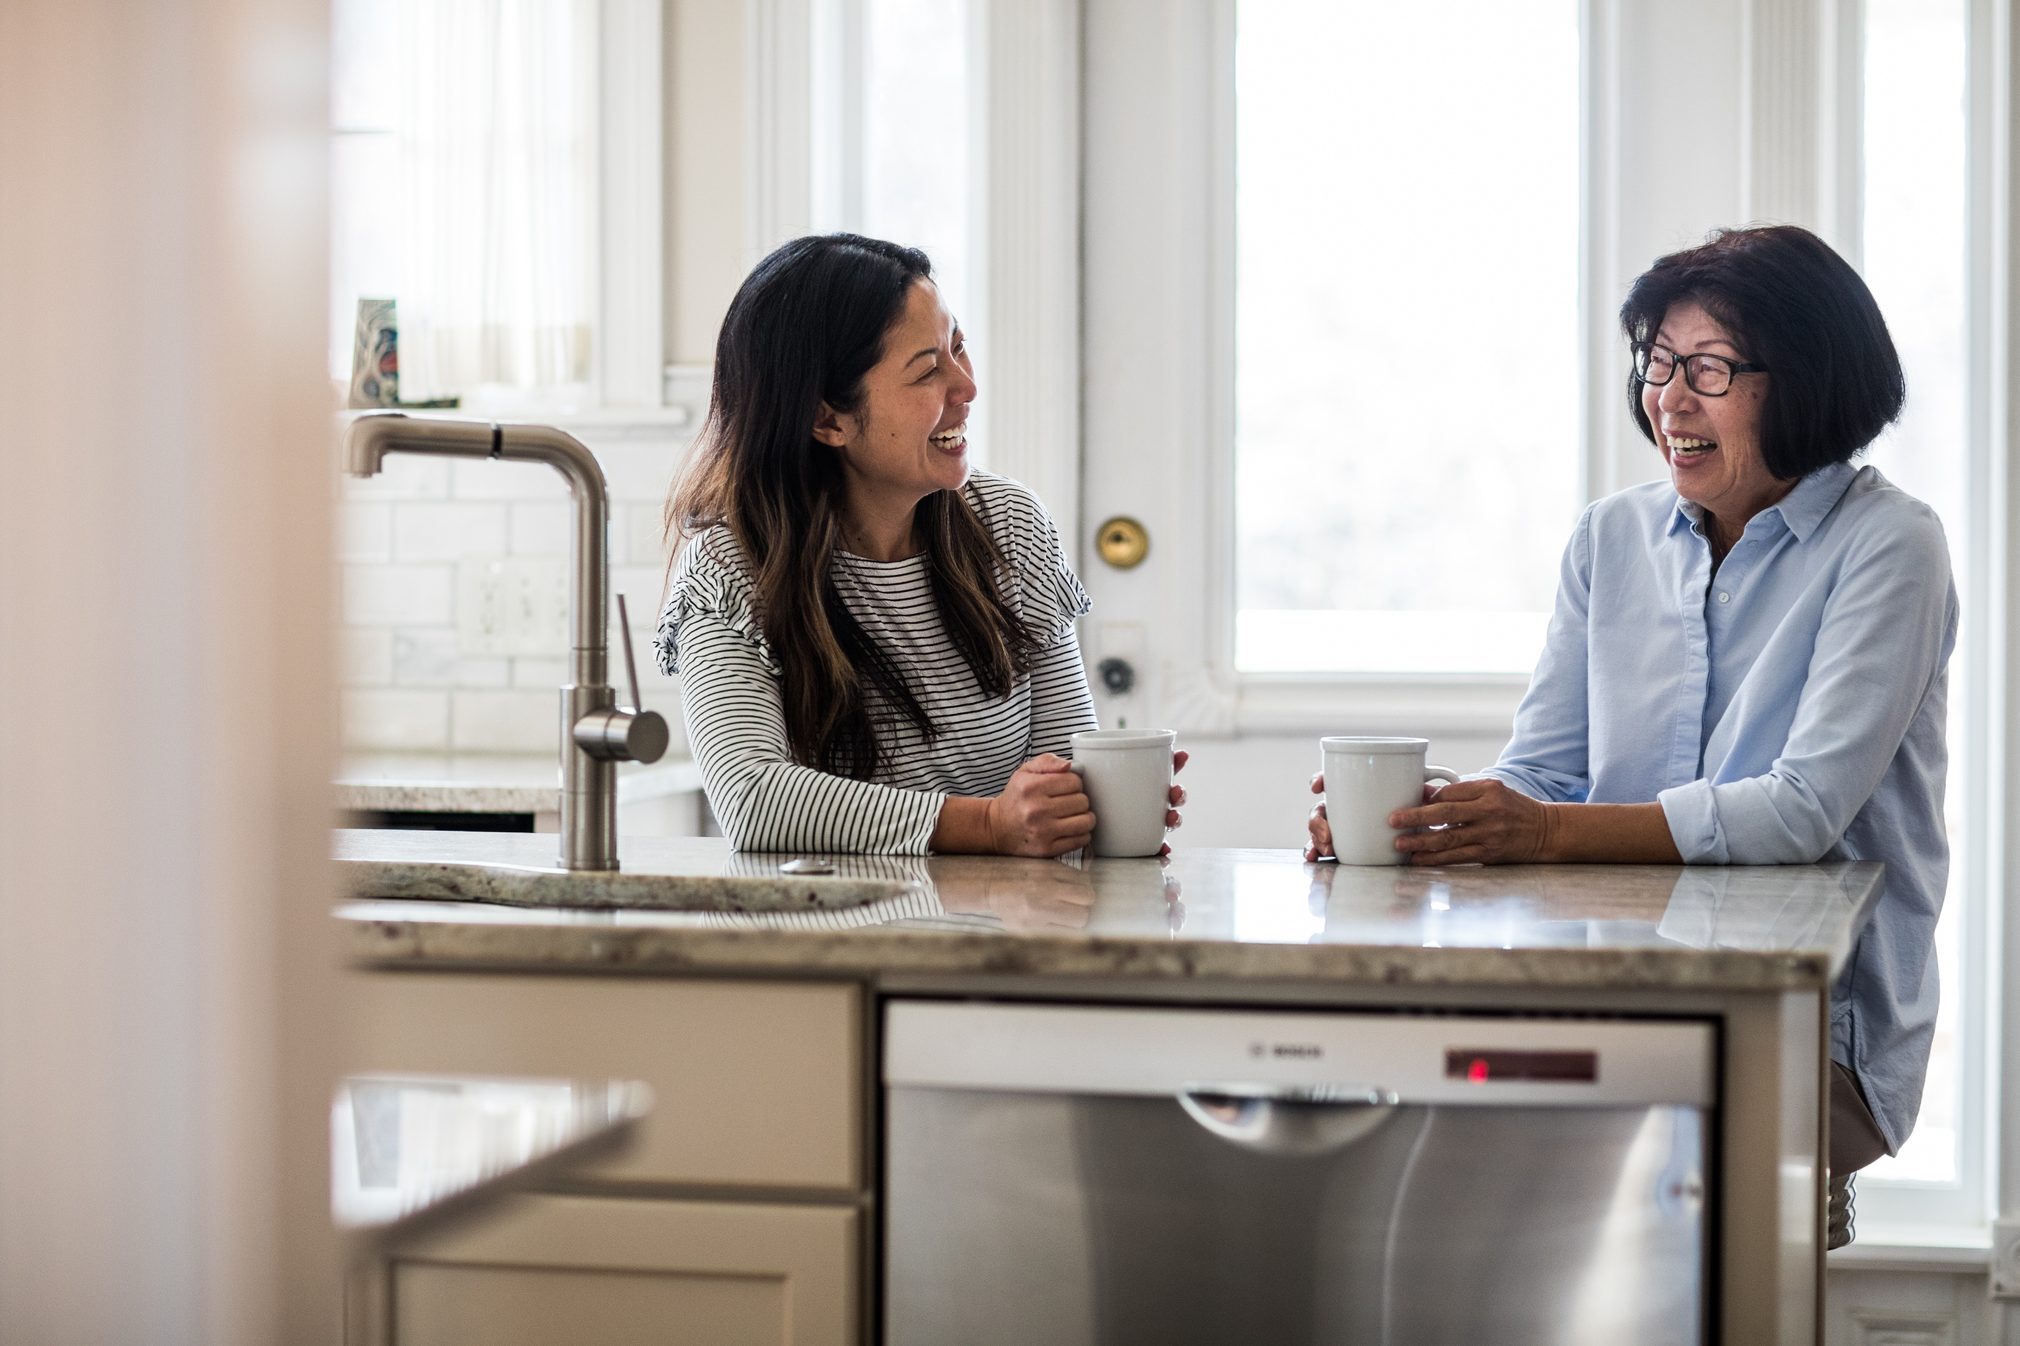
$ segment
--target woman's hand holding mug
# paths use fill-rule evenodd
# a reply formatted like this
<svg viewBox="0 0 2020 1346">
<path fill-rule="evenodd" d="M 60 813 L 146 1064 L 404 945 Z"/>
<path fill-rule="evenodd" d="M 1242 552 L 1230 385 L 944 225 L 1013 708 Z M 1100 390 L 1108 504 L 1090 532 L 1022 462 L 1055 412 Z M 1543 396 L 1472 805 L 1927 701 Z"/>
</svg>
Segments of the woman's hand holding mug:
<svg viewBox="0 0 2020 1346">
<path fill-rule="evenodd" d="M 987 801 L 987 820 L 992 852 L 999 854 L 1049 858 L 1084 847 L 1092 837 L 1095 819 L 1080 777 L 1065 758 L 1048 753 L 1025 762 L 1013 775 L 1001 793 Z"/>
</svg>

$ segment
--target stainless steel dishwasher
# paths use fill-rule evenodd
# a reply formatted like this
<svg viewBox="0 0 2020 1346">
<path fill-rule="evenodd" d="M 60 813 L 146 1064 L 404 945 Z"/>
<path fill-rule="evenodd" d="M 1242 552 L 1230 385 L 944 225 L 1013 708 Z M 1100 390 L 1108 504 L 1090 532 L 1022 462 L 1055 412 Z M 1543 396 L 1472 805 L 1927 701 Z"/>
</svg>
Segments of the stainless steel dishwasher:
<svg viewBox="0 0 2020 1346">
<path fill-rule="evenodd" d="M 887 1346 L 1256 1343 L 1537 1345 L 1702 1343 L 1712 1317 L 1706 1214 L 1717 1042 L 1703 1023 L 1375 1013 L 1303 1013 L 894 1001 L 884 1007 L 884 1339 Z"/>
</svg>

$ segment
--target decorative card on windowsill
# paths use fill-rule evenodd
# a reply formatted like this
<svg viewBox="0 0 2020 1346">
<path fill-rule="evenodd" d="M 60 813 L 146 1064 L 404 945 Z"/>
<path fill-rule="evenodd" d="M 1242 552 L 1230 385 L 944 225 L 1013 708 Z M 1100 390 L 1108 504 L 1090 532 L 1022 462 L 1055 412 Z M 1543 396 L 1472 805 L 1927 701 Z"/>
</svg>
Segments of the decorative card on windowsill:
<svg viewBox="0 0 2020 1346">
<path fill-rule="evenodd" d="M 452 396 L 405 403 L 398 396 L 398 325 L 394 298 L 359 298 L 354 333 L 353 361 L 348 403 L 351 408 L 392 408 L 445 409 L 459 407 L 460 399 Z"/>
</svg>

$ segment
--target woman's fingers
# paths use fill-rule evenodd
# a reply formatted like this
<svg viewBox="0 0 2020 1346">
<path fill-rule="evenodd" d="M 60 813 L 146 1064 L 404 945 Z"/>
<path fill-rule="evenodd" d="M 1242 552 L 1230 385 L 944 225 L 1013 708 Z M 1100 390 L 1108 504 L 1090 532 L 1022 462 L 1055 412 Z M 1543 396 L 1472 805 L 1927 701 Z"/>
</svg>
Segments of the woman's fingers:
<svg viewBox="0 0 2020 1346">
<path fill-rule="evenodd" d="M 1308 832 L 1310 839 L 1305 855 L 1306 860 L 1315 860 L 1331 854 L 1333 850 L 1332 837 L 1324 803 L 1319 803 L 1308 816 Z"/>
<path fill-rule="evenodd" d="M 1323 772 L 1313 774 L 1310 783 L 1310 793 L 1322 795 L 1325 791 Z"/>
<path fill-rule="evenodd" d="M 1189 760 L 1190 754 L 1184 750 L 1175 750 L 1173 756 L 1173 775 L 1181 771 Z"/>
<path fill-rule="evenodd" d="M 1053 837 L 1077 835 L 1091 835 L 1096 821 L 1096 815 L 1086 808 L 1084 801 L 1082 807 L 1073 813 L 1057 815 L 1047 820 L 1046 830 Z"/>
<path fill-rule="evenodd" d="M 1492 815 L 1492 810 L 1477 803 L 1441 802 L 1392 811 L 1387 821 L 1393 828 L 1424 828 L 1472 822 Z"/>
</svg>

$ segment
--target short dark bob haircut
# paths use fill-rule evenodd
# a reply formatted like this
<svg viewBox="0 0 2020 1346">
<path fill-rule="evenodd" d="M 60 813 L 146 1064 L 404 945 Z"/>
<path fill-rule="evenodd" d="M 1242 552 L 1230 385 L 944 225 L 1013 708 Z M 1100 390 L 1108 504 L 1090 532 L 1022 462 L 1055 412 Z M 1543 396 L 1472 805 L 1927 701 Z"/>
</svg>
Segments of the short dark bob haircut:
<svg viewBox="0 0 2020 1346">
<path fill-rule="evenodd" d="M 1906 396 L 1905 375 L 1885 322 L 1869 289 L 1851 266 L 1816 235 L 1798 226 L 1780 225 L 1717 230 L 1701 245 L 1661 257 L 1633 283 L 1620 310 L 1621 327 L 1629 343 L 1653 340 L 1669 309 L 1680 302 L 1695 301 L 1730 334 L 1745 361 L 1765 365 L 1768 383 L 1761 410 L 1761 448 L 1765 467 L 1779 480 L 1795 480 L 1828 464 L 1849 461 L 1898 416 Z M 1626 389 L 1633 419 L 1652 444 L 1657 437 L 1642 404 L 1642 386 L 1630 370 Z"/>
</svg>

